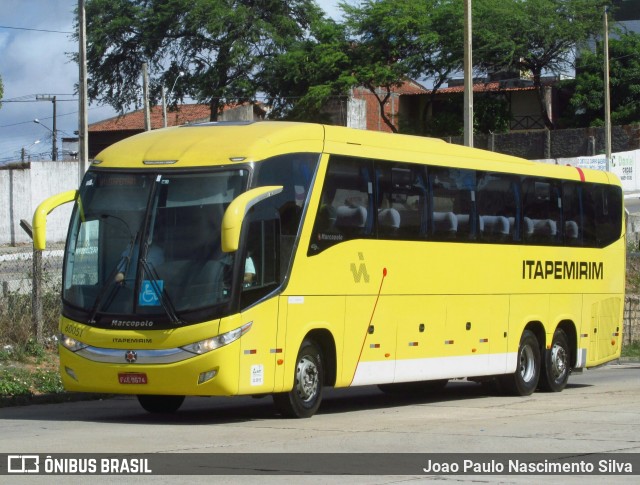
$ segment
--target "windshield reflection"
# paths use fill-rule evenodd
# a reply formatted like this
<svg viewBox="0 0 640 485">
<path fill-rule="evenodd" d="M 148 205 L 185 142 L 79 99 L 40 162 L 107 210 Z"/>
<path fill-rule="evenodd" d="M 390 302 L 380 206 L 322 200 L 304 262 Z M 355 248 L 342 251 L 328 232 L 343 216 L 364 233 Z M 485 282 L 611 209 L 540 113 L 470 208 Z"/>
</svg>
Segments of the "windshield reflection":
<svg viewBox="0 0 640 485">
<path fill-rule="evenodd" d="M 190 312 L 222 305 L 228 301 L 233 256 L 222 252 L 220 248 L 220 232 L 222 217 L 227 206 L 246 187 L 247 170 L 184 174 L 157 174 L 89 172 L 84 180 L 70 230 L 65 265 L 63 295 L 64 302 L 77 311 L 84 312 L 84 320 L 100 326 L 127 326 L 125 315 L 164 319 L 176 324 L 189 317 Z"/>
</svg>

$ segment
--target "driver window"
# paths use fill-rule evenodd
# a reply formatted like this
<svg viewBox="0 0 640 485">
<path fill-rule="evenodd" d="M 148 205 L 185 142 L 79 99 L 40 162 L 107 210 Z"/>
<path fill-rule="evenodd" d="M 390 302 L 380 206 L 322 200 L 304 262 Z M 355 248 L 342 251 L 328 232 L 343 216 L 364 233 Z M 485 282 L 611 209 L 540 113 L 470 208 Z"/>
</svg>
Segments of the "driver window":
<svg viewBox="0 0 640 485">
<path fill-rule="evenodd" d="M 277 243 L 278 227 L 277 218 L 267 220 L 259 220 L 251 222 L 249 226 L 244 263 L 241 269 L 242 277 L 242 306 L 244 307 L 258 300 L 271 291 L 279 284 L 280 276 L 279 265 L 280 260 L 279 247 Z"/>
</svg>

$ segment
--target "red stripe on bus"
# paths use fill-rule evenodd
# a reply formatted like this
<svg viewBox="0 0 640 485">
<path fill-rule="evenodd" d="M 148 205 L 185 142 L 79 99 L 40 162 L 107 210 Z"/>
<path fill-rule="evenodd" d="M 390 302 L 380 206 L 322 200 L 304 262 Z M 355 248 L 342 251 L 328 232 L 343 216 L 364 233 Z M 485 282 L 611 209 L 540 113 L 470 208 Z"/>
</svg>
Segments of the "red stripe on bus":
<svg viewBox="0 0 640 485">
<path fill-rule="evenodd" d="M 579 174 L 581 182 L 585 182 L 585 177 L 584 173 L 581 168 L 577 167 L 575 167 Z"/>
</svg>

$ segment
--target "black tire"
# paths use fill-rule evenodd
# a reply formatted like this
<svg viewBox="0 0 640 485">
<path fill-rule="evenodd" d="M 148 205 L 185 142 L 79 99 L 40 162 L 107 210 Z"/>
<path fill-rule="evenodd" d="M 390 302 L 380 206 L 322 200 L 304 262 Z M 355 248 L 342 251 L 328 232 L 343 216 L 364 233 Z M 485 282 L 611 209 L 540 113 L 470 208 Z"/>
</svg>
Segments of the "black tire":
<svg viewBox="0 0 640 485">
<path fill-rule="evenodd" d="M 321 404 L 324 378 L 324 373 L 322 353 L 316 343 L 310 340 L 305 340 L 302 344 L 296 360 L 293 389 L 285 393 L 278 393 L 273 395 L 275 406 L 282 416 L 292 418 L 308 418 L 314 415 Z"/>
<path fill-rule="evenodd" d="M 551 348 L 545 351 L 545 357 L 543 361 L 543 369 L 540 380 L 540 388 L 545 391 L 560 392 L 566 387 L 570 373 L 571 366 L 570 357 L 571 354 L 567 337 L 565 333 L 562 329 L 557 329 L 554 334 L 552 341 Z"/>
<path fill-rule="evenodd" d="M 409 394 L 422 395 L 436 393 L 442 390 L 448 384 L 448 379 L 436 380 L 415 382 L 399 383 L 381 384 L 377 387 L 383 392 L 389 394 Z"/>
<path fill-rule="evenodd" d="M 538 341 L 534 333 L 526 329 L 522 335 L 519 346 L 517 357 L 518 358 L 516 371 L 512 374 L 501 376 L 500 381 L 501 387 L 510 394 L 522 396 L 527 396 L 532 394 L 537 387 L 540 378 L 541 364 L 541 355 Z"/>
<path fill-rule="evenodd" d="M 182 404 L 186 396 L 162 395 L 138 395 L 137 397 L 140 404 L 147 412 L 156 414 L 157 413 L 163 413 L 168 414 L 176 412 Z"/>
</svg>

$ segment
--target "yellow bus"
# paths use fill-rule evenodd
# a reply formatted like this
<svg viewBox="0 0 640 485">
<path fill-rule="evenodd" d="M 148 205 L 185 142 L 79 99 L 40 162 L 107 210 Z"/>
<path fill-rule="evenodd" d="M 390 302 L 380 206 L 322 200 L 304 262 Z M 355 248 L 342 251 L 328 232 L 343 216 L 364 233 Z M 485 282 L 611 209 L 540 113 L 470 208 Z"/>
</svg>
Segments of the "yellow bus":
<svg viewBox="0 0 640 485">
<path fill-rule="evenodd" d="M 65 252 L 60 326 L 60 370 L 65 388 L 72 391 L 132 394 L 148 412 L 176 412 L 186 396 L 272 395 L 282 416 L 310 417 L 319 409 L 325 387 L 377 385 L 384 391 L 420 392 L 444 386 L 450 378 L 495 382 L 507 392 L 526 396 L 537 390 L 562 391 L 571 372 L 602 364 L 621 355 L 625 262 L 624 208 L 620 182 L 611 173 L 537 163 L 432 139 L 304 123 L 260 122 L 252 123 L 209 123 L 147 132 L 116 143 L 98 154 L 78 189 L 43 201 L 34 215 L 34 246 L 44 249 L 47 213 L 65 202 L 75 201 Z"/>
</svg>

